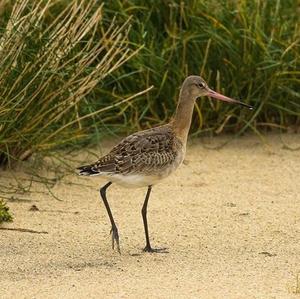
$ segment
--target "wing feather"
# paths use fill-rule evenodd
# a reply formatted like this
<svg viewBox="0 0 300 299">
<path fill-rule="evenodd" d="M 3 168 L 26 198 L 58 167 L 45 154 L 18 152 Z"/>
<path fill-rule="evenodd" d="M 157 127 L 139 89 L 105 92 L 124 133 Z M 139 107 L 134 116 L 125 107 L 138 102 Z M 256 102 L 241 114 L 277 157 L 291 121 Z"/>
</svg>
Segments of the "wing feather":
<svg viewBox="0 0 300 299">
<path fill-rule="evenodd" d="M 107 174 L 120 174 L 154 172 L 161 171 L 175 161 L 177 152 L 176 150 L 179 140 L 174 135 L 171 126 L 167 125 L 132 134 L 127 137 L 118 144 L 107 154 L 91 165 L 84 166 L 79 168 L 80 174 L 84 175 Z"/>
</svg>

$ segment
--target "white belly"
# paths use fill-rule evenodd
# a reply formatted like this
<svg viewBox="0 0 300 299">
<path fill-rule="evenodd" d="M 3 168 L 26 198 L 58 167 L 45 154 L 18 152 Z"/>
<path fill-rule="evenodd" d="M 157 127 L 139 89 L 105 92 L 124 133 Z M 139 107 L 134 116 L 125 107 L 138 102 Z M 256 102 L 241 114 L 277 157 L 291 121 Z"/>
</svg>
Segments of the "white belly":
<svg viewBox="0 0 300 299">
<path fill-rule="evenodd" d="M 164 178 L 165 177 L 157 176 L 152 176 L 140 174 L 132 174 L 124 175 L 120 174 L 116 174 L 111 176 L 107 177 L 110 181 L 114 182 L 124 187 L 128 188 L 132 188 L 145 187 L 151 185 L 157 184 L 158 182 Z"/>
</svg>

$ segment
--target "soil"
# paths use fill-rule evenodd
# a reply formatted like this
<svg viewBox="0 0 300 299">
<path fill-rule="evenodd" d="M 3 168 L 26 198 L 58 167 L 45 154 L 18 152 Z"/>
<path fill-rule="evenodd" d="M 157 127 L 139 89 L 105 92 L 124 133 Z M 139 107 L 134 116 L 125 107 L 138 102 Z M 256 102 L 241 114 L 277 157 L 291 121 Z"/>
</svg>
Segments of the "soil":
<svg viewBox="0 0 300 299">
<path fill-rule="evenodd" d="M 14 216 L 14 222 L 2 224 L 0 232 L 0 299 L 11 298 L 235 298 L 300 298 L 300 136 L 295 134 L 266 136 L 262 140 L 256 136 L 247 136 L 234 140 L 230 137 L 206 138 L 191 141 L 188 148 L 185 163 L 171 176 L 153 188 L 148 207 L 148 220 L 152 246 L 156 248 L 167 248 L 168 253 L 144 253 L 142 249 L 145 245 L 143 225 L 140 212 L 146 189 L 125 189 L 113 184 L 107 194 L 120 234 L 121 255 L 111 248 L 110 224 L 105 209 L 99 197 L 99 187 L 106 182 L 98 177 L 88 178 L 71 175 L 56 184 L 52 191 L 59 200 L 41 190 L 40 184 L 32 184 L 33 193 L 16 194 L 7 202 Z M 1 185 L 9 185 L 12 181 L 10 173 L 1 171 Z M 93 161 L 96 157 L 89 152 L 78 155 L 82 162 Z M 27 175 L 21 170 L 14 173 L 21 182 Z M 101 151 L 97 148 L 92 151 L 97 154 L 108 151 L 106 146 Z M 218 146 L 230 140 L 225 147 Z"/>
</svg>

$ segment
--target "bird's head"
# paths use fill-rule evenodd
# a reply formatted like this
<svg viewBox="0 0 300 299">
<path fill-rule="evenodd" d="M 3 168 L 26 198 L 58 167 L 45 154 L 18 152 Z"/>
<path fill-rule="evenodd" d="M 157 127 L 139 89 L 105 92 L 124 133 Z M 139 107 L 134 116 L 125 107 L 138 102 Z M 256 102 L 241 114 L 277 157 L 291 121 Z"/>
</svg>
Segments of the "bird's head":
<svg viewBox="0 0 300 299">
<path fill-rule="evenodd" d="M 231 103 L 233 103 L 241 105 L 250 109 L 253 109 L 253 107 L 249 105 L 234 99 L 225 96 L 221 94 L 216 92 L 208 87 L 207 83 L 199 76 L 190 76 L 185 79 L 185 80 L 182 88 L 188 92 L 192 98 L 196 99 L 202 96 L 207 96 L 223 101 Z"/>
</svg>

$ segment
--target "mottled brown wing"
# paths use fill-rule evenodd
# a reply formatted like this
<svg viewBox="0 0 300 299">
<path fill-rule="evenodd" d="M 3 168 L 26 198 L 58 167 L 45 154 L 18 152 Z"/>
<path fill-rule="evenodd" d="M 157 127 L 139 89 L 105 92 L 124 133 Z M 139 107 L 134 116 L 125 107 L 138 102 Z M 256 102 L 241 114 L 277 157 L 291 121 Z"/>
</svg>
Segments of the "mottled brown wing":
<svg viewBox="0 0 300 299">
<path fill-rule="evenodd" d="M 170 126 L 162 126 L 133 134 L 127 137 L 117 145 L 106 155 L 93 164 L 85 166 L 79 168 L 81 175 L 94 175 L 103 173 L 110 174 L 146 173 L 154 173 L 163 169 L 173 163 L 176 158 L 176 142 L 177 142 Z"/>
</svg>

